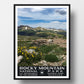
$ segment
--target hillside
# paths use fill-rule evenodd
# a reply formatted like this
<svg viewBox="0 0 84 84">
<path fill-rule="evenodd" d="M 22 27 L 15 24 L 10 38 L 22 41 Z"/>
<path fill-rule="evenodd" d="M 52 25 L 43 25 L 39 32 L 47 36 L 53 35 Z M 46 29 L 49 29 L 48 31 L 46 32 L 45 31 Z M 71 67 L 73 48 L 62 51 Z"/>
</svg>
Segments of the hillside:
<svg viewBox="0 0 84 84">
<path fill-rule="evenodd" d="M 29 26 L 26 26 L 22 25 L 18 27 L 18 33 L 19 35 L 32 36 L 34 35 L 40 37 L 52 38 L 56 37 L 57 38 L 66 38 L 66 31 L 58 29 L 51 28 L 47 29 L 49 28 L 40 28 L 42 27 L 33 28 Z"/>
<path fill-rule="evenodd" d="M 26 26 L 22 25 L 24 26 L 19 26 L 18 29 L 18 56 L 22 55 L 21 56 L 24 58 L 21 60 L 22 61 L 18 63 L 18 66 L 66 66 L 66 31 L 62 30 L 58 30 L 53 28 L 52 29 L 40 28 L 42 27 L 33 28 L 29 26 Z"/>
</svg>

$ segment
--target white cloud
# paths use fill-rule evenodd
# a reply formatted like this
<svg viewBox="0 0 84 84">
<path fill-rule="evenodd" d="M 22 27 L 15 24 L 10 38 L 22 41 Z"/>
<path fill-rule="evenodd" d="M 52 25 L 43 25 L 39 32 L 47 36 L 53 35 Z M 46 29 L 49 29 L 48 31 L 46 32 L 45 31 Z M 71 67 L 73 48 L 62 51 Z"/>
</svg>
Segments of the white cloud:
<svg viewBox="0 0 84 84">
<path fill-rule="evenodd" d="M 17 16 L 26 17 L 32 17 L 32 14 L 27 11 L 23 11 L 25 10 L 21 8 L 19 8 L 17 14 L 19 15 Z"/>
<path fill-rule="evenodd" d="M 62 29 L 66 29 L 66 22 L 53 21 L 49 23 L 43 23 L 31 24 L 26 24 L 32 27 L 40 27 L 38 26 L 45 28 L 51 28 Z"/>
<path fill-rule="evenodd" d="M 45 10 L 44 8 L 32 8 L 31 11 L 34 12 Z"/>
<path fill-rule="evenodd" d="M 33 20 L 65 20 L 66 19 L 66 15 L 61 15 L 62 14 L 56 13 L 56 12 L 49 14 L 46 15 L 46 14 L 43 14 L 39 12 L 35 12 L 35 11 L 42 11 L 42 10 L 46 10 L 44 8 L 33 8 L 30 10 L 33 11 L 33 12 L 25 11 L 23 9 L 20 9 L 18 10 L 18 16 L 22 16 L 22 17 L 30 17 L 33 18 Z M 33 13 L 34 12 L 34 13 Z"/>
<path fill-rule="evenodd" d="M 30 17 L 34 19 L 29 19 L 29 20 L 46 20 L 46 21 L 52 21 L 48 23 L 42 22 L 42 23 L 37 23 L 37 24 L 33 23 L 32 24 L 29 23 L 29 24 L 26 23 L 23 23 L 23 22 L 19 21 L 19 24 L 21 24 L 22 23 L 23 25 L 28 25 L 32 27 L 38 27 L 39 25 L 40 27 L 44 27 L 44 28 L 56 28 L 56 29 L 66 29 L 66 22 L 59 22 L 59 20 L 66 20 L 67 17 L 66 14 L 65 15 L 59 14 L 60 13 L 54 12 L 54 13 L 44 14 L 40 12 L 39 11 L 45 10 L 45 8 L 32 8 L 31 11 L 28 11 L 28 10 L 25 11 L 25 10 L 23 9 L 22 8 L 18 10 L 18 16 L 22 16 L 22 17 Z M 67 11 L 65 9 L 60 9 L 61 10 Z M 28 18 L 26 19 L 25 20 L 28 20 Z M 53 20 L 55 20 L 54 22 Z M 22 19 L 22 20 L 24 20 Z M 32 11 L 32 12 L 31 11 Z M 56 20 L 57 20 L 57 21 Z"/>
</svg>

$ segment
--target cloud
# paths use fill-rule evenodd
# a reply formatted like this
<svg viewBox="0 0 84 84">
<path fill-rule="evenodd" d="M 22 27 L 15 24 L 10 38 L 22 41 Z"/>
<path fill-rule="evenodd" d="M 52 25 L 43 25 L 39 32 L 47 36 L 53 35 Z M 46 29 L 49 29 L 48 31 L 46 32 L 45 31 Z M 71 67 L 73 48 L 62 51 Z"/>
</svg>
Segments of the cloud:
<svg viewBox="0 0 84 84">
<path fill-rule="evenodd" d="M 19 21 L 18 19 L 18 25 L 28 25 L 32 27 L 38 27 L 38 26 L 46 28 L 51 28 L 62 29 L 66 29 L 66 19 L 67 17 L 66 12 L 66 8 L 42 8 L 38 7 L 40 8 L 18 8 L 18 17 Z"/>
<path fill-rule="evenodd" d="M 56 12 L 62 15 L 65 15 L 66 14 L 66 10 L 64 9 L 59 9 L 61 10 L 56 10 Z"/>
<path fill-rule="evenodd" d="M 36 12 L 46 10 L 43 8 L 31 8 L 31 12 Z"/>
<path fill-rule="evenodd" d="M 47 15 L 56 13 L 55 12 L 56 8 L 45 8 L 45 10 L 41 11 L 41 13 Z"/>
<path fill-rule="evenodd" d="M 23 17 L 32 17 L 31 13 L 29 13 L 26 9 L 22 8 L 18 8 L 18 9 L 17 13 L 20 18 L 20 16 Z"/>
<path fill-rule="evenodd" d="M 35 20 L 65 20 L 66 19 L 66 15 L 64 11 L 62 9 L 54 8 L 19 8 L 18 11 L 18 16 L 25 17 L 30 17 L 34 19 Z M 56 11 L 57 9 L 57 13 Z M 61 10 L 61 11 L 60 12 L 60 10 Z"/>
<path fill-rule="evenodd" d="M 51 28 L 62 29 L 66 29 L 66 22 L 53 21 L 48 23 L 43 23 L 31 24 L 25 24 L 23 25 L 28 25 L 32 27 L 40 27 L 38 26 L 45 28 Z"/>
</svg>

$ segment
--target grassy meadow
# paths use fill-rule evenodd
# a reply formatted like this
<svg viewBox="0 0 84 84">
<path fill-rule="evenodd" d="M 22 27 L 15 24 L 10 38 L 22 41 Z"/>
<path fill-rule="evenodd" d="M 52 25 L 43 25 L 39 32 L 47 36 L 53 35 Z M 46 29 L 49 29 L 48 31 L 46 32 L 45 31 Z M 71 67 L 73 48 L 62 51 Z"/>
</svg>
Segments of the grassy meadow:
<svg viewBox="0 0 84 84">
<path fill-rule="evenodd" d="M 44 63 L 43 62 L 39 64 L 40 61 L 44 60 L 46 62 L 46 66 L 66 66 L 66 46 L 64 46 L 66 43 L 66 32 L 63 30 L 59 30 L 58 32 L 52 31 L 54 30 L 49 30 L 45 29 L 41 30 L 41 28 L 31 28 L 27 30 L 20 28 L 19 30 L 18 28 L 18 56 L 23 56 L 23 58 L 18 64 L 18 66 L 35 66 L 36 63 L 36 66 L 44 66 Z M 46 42 L 50 39 L 54 40 L 51 42 Z M 57 65 L 52 65 L 52 63 L 55 64 L 53 63 L 57 63 Z"/>
</svg>

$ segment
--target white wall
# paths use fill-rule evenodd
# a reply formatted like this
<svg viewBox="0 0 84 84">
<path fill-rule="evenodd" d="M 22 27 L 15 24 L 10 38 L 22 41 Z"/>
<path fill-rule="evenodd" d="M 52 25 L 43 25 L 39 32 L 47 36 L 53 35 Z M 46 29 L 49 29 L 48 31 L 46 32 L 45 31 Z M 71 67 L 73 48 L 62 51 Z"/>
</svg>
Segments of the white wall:
<svg viewBox="0 0 84 84">
<path fill-rule="evenodd" d="M 48 84 L 52 84 L 50 83 L 55 84 L 83 84 L 84 76 L 84 11 L 83 7 L 84 9 L 84 4 L 83 0 L 1 0 L 0 5 L 0 83 L 3 84 L 46 84 L 44 83 Z M 52 3 L 56 4 L 60 3 L 59 4 L 67 3 L 71 4 L 71 24 L 72 22 L 71 27 L 71 48 L 72 46 L 71 51 L 71 80 L 24 80 L 26 81 L 18 80 L 13 80 L 13 32 L 14 34 L 13 25 L 13 4 L 29 4 L 29 3 L 33 4 L 37 3 L 42 4 L 54 4 Z"/>
</svg>

